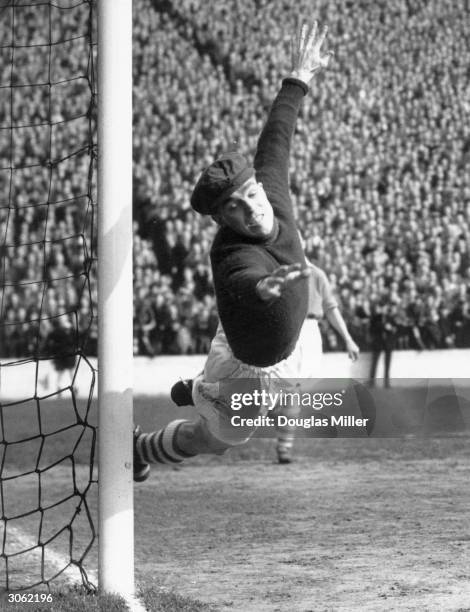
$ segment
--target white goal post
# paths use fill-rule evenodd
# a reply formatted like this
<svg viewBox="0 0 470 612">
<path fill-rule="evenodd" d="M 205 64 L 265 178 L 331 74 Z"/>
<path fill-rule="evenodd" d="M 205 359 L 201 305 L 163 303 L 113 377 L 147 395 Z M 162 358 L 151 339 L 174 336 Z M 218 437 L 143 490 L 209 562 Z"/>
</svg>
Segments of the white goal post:
<svg viewBox="0 0 470 612">
<path fill-rule="evenodd" d="M 99 506 L 99 590 L 128 597 L 134 595 L 134 534 L 132 450 L 133 309 L 132 232 L 132 0 L 98 0 L 98 191 L 98 376 Z"/>
</svg>

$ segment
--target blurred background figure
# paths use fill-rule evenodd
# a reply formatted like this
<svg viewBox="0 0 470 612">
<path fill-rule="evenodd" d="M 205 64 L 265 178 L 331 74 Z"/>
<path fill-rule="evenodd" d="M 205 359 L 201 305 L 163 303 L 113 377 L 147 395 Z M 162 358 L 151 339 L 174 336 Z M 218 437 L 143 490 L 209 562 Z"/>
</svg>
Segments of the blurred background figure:
<svg viewBox="0 0 470 612">
<path fill-rule="evenodd" d="M 59 317 L 51 321 L 51 330 L 46 339 L 43 351 L 45 355 L 51 355 L 53 368 L 43 381 L 43 393 L 55 393 L 71 386 L 73 381 L 77 359 L 76 347 L 77 345 L 77 335 L 73 325 L 68 317 Z"/>
<path fill-rule="evenodd" d="M 390 370 L 392 357 L 392 353 L 396 345 L 396 341 L 397 329 L 395 313 L 393 307 L 389 305 L 380 303 L 373 306 L 370 318 L 371 359 L 369 382 L 371 386 L 374 386 L 376 377 L 378 361 L 382 352 L 384 355 L 384 368 L 383 375 L 385 388 L 390 388 Z"/>
</svg>

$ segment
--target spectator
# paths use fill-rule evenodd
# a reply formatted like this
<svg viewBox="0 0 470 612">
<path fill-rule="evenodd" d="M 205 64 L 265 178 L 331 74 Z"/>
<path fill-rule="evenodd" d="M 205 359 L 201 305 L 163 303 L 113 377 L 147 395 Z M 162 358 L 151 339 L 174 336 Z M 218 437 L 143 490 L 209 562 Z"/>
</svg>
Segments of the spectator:
<svg viewBox="0 0 470 612">
<path fill-rule="evenodd" d="M 395 307 L 384 304 L 376 304 L 371 312 L 370 323 L 370 332 L 372 353 L 369 380 L 371 385 L 374 387 L 378 362 L 381 353 L 383 352 L 384 356 L 384 385 L 386 388 L 390 387 L 390 370 L 392 354 L 396 340 L 396 327 L 395 322 L 396 318 Z"/>
<path fill-rule="evenodd" d="M 470 347 L 468 309 L 470 282 L 470 121 L 468 57 L 470 42 L 470 24 L 466 0 L 349 2 L 322 0 L 317 9 L 330 28 L 331 47 L 337 47 L 337 71 L 320 87 L 299 119 L 295 150 L 296 173 L 292 180 L 298 225 L 306 239 L 306 253 L 326 271 L 340 299 L 343 314 L 363 350 L 371 349 L 368 319 L 376 304 L 391 304 L 395 319 L 396 348 Z M 251 156 L 267 105 L 286 68 L 280 42 L 288 25 L 310 6 L 306 0 L 289 4 L 279 0 L 259 4 L 246 0 L 230 0 L 214 6 L 199 0 L 174 3 L 142 0 L 134 13 L 134 279 L 139 353 L 205 351 L 217 317 L 206 252 L 215 230 L 211 222 L 189 212 L 189 194 L 202 168 L 219 152 L 237 148 Z M 14 83 L 29 86 L 11 88 L 12 100 L 0 107 L 0 126 L 27 125 L 32 127 L 13 129 L 14 148 L 7 140 L 0 147 L 2 168 L 14 168 L 13 172 L 0 171 L 1 282 L 4 286 L 0 312 L 3 355 L 34 350 L 37 326 L 20 327 L 27 321 L 77 312 L 80 349 L 88 336 L 87 350 L 96 353 L 96 276 L 92 263 L 96 245 L 91 230 L 90 193 L 96 199 L 92 156 L 82 154 L 95 139 L 95 121 L 87 55 L 80 46 L 87 34 L 88 2 L 66 11 L 51 6 L 51 26 L 54 40 L 67 41 L 55 45 L 51 66 L 51 88 L 46 71 L 50 47 L 42 44 L 44 27 L 34 6 L 22 10 L 25 44 L 34 41 L 37 46 L 15 51 Z M 12 32 L 12 9 L 5 9 L 0 18 L 6 33 Z M 8 62 L 0 69 L 2 86 L 11 82 L 11 67 Z M 325 338 L 325 350 L 338 350 L 334 336 Z M 434 55 L 421 52 L 430 40 L 438 50 Z M 39 347 L 44 345 L 48 323 L 42 323 Z M 20 305 L 25 307 L 24 322 L 15 323 Z M 53 119 L 52 139 L 44 122 Z M 320 114 L 320 122 L 305 114 Z M 260 42 L 268 60 L 260 55 Z"/>
</svg>

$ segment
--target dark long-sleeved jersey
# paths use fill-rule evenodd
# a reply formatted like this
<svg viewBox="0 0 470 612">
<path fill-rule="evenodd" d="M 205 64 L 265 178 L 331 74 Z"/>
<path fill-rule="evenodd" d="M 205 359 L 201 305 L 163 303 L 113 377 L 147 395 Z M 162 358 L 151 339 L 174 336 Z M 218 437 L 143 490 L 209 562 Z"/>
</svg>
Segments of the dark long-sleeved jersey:
<svg viewBox="0 0 470 612">
<path fill-rule="evenodd" d="M 235 356 L 245 363 L 261 367 L 270 366 L 288 357 L 294 348 L 307 313 L 308 295 L 308 280 L 304 278 L 285 288 L 279 298 L 267 302 L 260 299 L 256 291 L 256 284 L 282 265 L 298 263 L 306 264 L 294 218 L 288 179 L 290 146 L 301 101 L 307 91 L 307 86 L 296 79 L 289 78 L 284 80 L 281 89 L 273 103 L 266 123 L 259 139 L 254 164 L 257 180 L 261 182 L 274 211 L 275 222 L 272 235 L 263 240 L 249 238 L 238 234 L 228 227 L 219 228 L 211 250 L 211 259 L 219 316 L 229 344 Z"/>
</svg>

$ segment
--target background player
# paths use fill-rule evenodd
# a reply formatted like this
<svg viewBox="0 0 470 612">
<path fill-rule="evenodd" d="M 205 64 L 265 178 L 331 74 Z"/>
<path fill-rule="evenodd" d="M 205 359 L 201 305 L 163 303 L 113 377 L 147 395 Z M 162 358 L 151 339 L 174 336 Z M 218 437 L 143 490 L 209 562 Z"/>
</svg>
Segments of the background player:
<svg viewBox="0 0 470 612">
<path fill-rule="evenodd" d="M 43 393 L 54 392 L 60 391 L 71 385 L 74 375 L 77 359 L 76 347 L 77 343 L 77 335 L 73 325 L 68 317 L 59 317 L 51 320 L 51 330 L 48 335 L 44 344 L 44 352 L 52 357 L 53 370 L 48 374 L 42 382 L 44 386 Z M 77 392 L 75 385 L 74 387 L 75 392 Z"/>
<path fill-rule="evenodd" d="M 306 337 L 306 341 L 311 343 L 308 353 L 311 360 L 308 367 L 310 371 L 309 375 L 312 379 L 321 377 L 322 339 L 318 323 L 325 315 L 332 326 L 339 334 L 343 340 L 350 359 L 355 362 L 359 354 L 359 348 L 352 338 L 340 311 L 337 301 L 334 296 L 331 286 L 324 271 L 310 262 L 307 263 L 311 271 L 308 281 L 309 291 L 308 312 L 303 328 Z M 276 450 L 279 463 L 286 464 L 292 462 L 293 441 L 295 437 L 295 428 L 287 425 L 278 427 L 278 432 Z M 289 405 L 288 410 L 284 407 L 277 412 L 290 418 L 299 417 L 300 407 L 294 405 Z"/>
<path fill-rule="evenodd" d="M 315 73 L 328 64 L 330 54 L 321 55 L 320 51 L 327 32 L 326 26 L 320 32 L 315 21 L 312 25 L 302 24 L 292 48 L 293 71 L 283 82 L 258 141 L 253 167 L 238 153 L 229 153 L 219 158 L 204 170 L 192 194 L 191 205 L 198 213 L 212 216 L 219 226 L 211 250 L 211 262 L 218 309 L 221 324 L 212 343 L 203 374 L 195 379 L 192 391 L 193 400 L 200 417 L 194 421 L 174 420 L 158 432 L 143 434 L 138 427 L 134 433 L 134 479 L 139 482 L 148 476 L 150 463 L 180 463 L 183 459 L 201 453 L 223 453 L 227 448 L 246 442 L 256 428 L 236 428 L 231 426 L 230 393 L 224 386 L 230 386 L 234 380 L 251 380 L 250 390 L 274 390 L 281 385 L 285 388 L 291 380 L 303 377 L 303 364 L 308 363 L 308 345 L 301 330 L 307 314 L 309 273 L 296 227 L 289 190 L 289 160 L 290 146 L 299 109 Z M 257 408 L 258 414 L 267 413 L 267 407 Z"/>
</svg>

